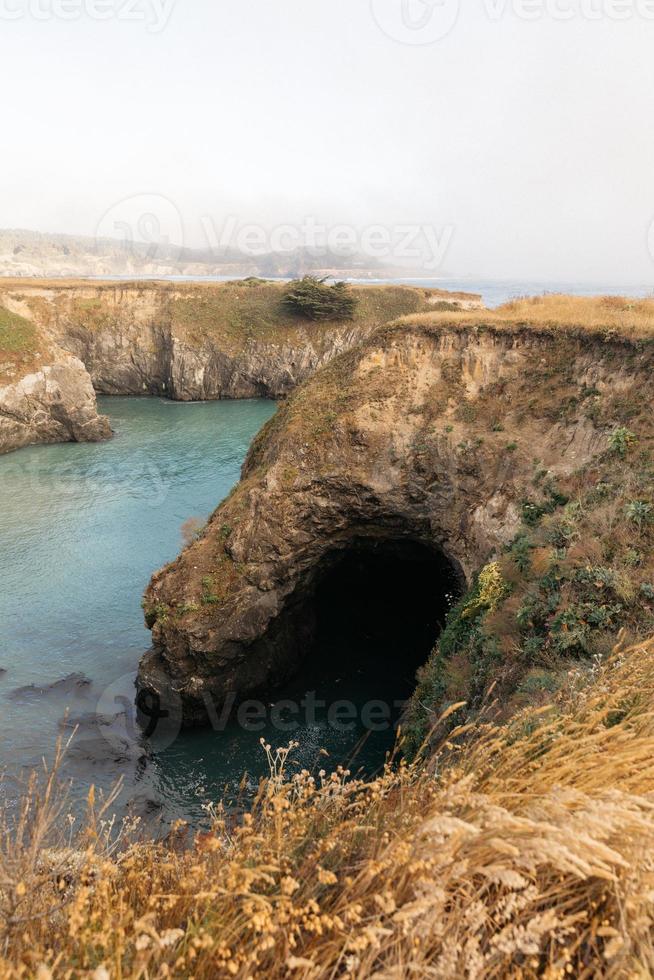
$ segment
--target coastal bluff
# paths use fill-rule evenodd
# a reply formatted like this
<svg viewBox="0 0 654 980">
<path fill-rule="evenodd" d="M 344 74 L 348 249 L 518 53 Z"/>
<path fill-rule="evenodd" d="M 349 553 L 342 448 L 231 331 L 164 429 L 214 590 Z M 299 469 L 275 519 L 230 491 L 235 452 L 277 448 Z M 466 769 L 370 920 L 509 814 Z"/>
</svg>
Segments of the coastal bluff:
<svg viewBox="0 0 654 980">
<path fill-rule="evenodd" d="M 420 545 L 443 557 L 475 612 L 464 615 L 452 663 L 423 704 L 475 700 L 492 676 L 507 705 L 530 669 L 563 670 L 571 658 L 588 656 L 625 626 L 638 636 L 651 622 L 648 557 L 633 557 L 633 533 L 649 516 L 651 418 L 648 410 L 654 352 L 652 340 L 653 303 L 631 314 L 628 302 L 567 301 L 546 298 L 491 312 L 416 314 L 384 327 L 316 373 L 286 401 L 256 439 L 245 462 L 240 484 L 212 515 L 198 539 L 152 578 L 143 602 L 154 645 L 141 662 L 138 685 L 164 701 L 170 690 L 183 705 L 187 725 L 206 723 L 207 706 L 220 706 L 229 695 L 244 698 L 281 688 L 311 649 L 315 602 L 323 580 L 342 559 L 355 551 Z M 628 453 L 638 462 L 627 479 L 623 460 Z M 599 542 L 592 548 L 574 550 L 576 539 Z M 489 626 L 476 626 L 483 612 Z M 439 672 L 446 660 L 434 656 Z M 596 603 L 605 589 L 600 615 Z"/>
<path fill-rule="evenodd" d="M 330 360 L 359 343 L 380 326 L 401 315 L 440 308 L 473 309 L 482 306 L 479 295 L 403 286 L 350 286 L 357 302 L 353 319 L 311 323 L 285 311 L 283 301 L 286 284 L 255 279 L 224 283 L 104 282 L 68 280 L 0 279 L 0 453 L 34 443 L 105 438 L 110 434 L 108 423 L 97 415 L 94 394 L 159 396 L 182 401 L 252 398 L 283 398 Z"/>
<path fill-rule="evenodd" d="M 101 441 L 112 436 L 108 420 L 98 414 L 95 394 L 90 376 L 79 359 L 61 348 L 31 321 L 0 306 L 0 454 L 38 443 Z"/>
</svg>

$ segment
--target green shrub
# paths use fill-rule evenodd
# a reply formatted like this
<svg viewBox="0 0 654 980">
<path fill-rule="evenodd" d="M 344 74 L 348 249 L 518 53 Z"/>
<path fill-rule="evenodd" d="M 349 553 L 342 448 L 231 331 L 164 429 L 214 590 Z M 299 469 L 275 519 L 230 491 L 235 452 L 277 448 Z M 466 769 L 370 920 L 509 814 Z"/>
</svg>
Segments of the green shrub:
<svg viewBox="0 0 654 980">
<path fill-rule="evenodd" d="M 629 503 L 626 509 L 626 518 L 637 525 L 640 530 L 644 525 L 650 523 L 652 519 L 652 505 L 644 501 L 637 500 Z"/>
<path fill-rule="evenodd" d="M 327 285 L 325 280 L 312 276 L 306 276 L 290 283 L 283 301 L 286 310 L 297 315 L 314 321 L 335 320 L 352 320 L 356 307 L 356 299 L 343 282 L 337 282 L 332 285 Z"/>
<path fill-rule="evenodd" d="M 620 456 L 625 456 L 627 452 L 637 441 L 636 435 L 628 429 L 624 427 L 619 427 L 614 430 L 609 437 L 609 446 L 610 450 Z"/>
<path fill-rule="evenodd" d="M 201 601 L 202 605 L 212 605 L 220 602 L 220 597 L 214 593 L 214 578 L 210 575 L 202 577 L 202 590 Z"/>
<path fill-rule="evenodd" d="M 531 669 L 526 676 L 517 689 L 519 694 L 528 695 L 533 695 L 543 693 L 548 694 L 552 694 L 556 693 L 560 686 L 560 682 L 552 672 L 542 669 Z"/>
<path fill-rule="evenodd" d="M 531 565 L 531 556 L 532 546 L 527 536 L 523 534 L 519 534 L 514 540 L 510 547 L 509 551 L 519 571 L 523 573 L 529 572 Z"/>
<path fill-rule="evenodd" d="M 179 617 L 183 616 L 189 613 L 196 612 L 199 610 L 198 604 L 194 602 L 186 602 L 177 608 L 177 613 Z"/>
</svg>

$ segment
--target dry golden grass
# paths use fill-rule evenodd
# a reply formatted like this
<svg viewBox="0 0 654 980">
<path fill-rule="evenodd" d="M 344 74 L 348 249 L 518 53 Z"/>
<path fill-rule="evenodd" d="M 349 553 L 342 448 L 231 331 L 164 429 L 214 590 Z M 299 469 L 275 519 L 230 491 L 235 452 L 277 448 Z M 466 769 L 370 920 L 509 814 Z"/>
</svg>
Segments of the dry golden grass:
<svg viewBox="0 0 654 980">
<path fill-rule="evenodd" d="M 440 327 L 451 325 L 460 327 L 486 325 L 499 329 L 517 330 L 527 326 L 561 330 L 582 331 L 635 338 L 646 338 L 654 335 L 654 299 L 631 299 L 624 297 L 580 297 L 553 294 L 543 296 L 520 299 L 505 304 L 494 310 L 453 313 L 421 313 L 401 318 L 398 322 Z"/>
<path fill-rule="evenodd" d="M 526 711 L 500 730 L 454 731 L 427 764 L 397 767 L 370 784 L 347 779 L 346 772 L 314 779 L 307 773 L 284 779 L 285 752 L 270 752 L 271 778 L 262 785 L 252 811 L 239 820 L 216 811 L 212 829 L 188 843 L 134 844 L 110 853 L 110 833 L 91 796 L 87 823 L 72 840 L 56 834 L 63 813 L 52 779 L 39 800 L 32 790 L 16 830 L 6 826 L 0 838 L 0 974 L 4 977 L 197 977 L 355 977 L 362 978 L 649 977 L 654 971 L 654 766 L 654 641 L 571 675 L 556 707 Z"/>
</svg>

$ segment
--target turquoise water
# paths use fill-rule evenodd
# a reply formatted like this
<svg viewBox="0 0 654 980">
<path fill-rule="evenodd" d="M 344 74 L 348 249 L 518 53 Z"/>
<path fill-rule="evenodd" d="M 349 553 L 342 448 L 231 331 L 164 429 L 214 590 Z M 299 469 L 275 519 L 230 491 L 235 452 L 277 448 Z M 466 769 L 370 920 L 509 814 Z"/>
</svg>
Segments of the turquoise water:
<svg viewBox="0 0 654 980">
<path fill-rule="evenodd" d="M 0 667 L 7 671 L 0 678 L 0 767 L 31 767 L 50 754 L 65 710 L 84 721 L 113 694 L 112 684 L 131 694 L 131 679 L 140 656 L 149 644 L 149 632 L 144 628 L 140 598 L 152 572 L 178 553 L 182 545 L 181 524 L 190 517 L 206 518 L 238 479 L 240 467 L 252 437 L 275 410 L 274 402 L 256 401 L 180 404 L 160 399 L 99 398 L 100 410 L 109 416 L 116 435 L 112 441 L 93 445 L 68 444 L 29 448 L 0 458 L 1 511 L 0 516 Z M 154 813 L 160 806 L 163 782 L 173 805 L 183 811 L 189 798 L 200 793 L 192 751 L 187 753 L 191 763 L 173 775 L 147 766 L 134 784 L 134 766 L 144 768 L 138 749 L 104 737 L 96 728 L 82 724 L 72 749 L 67 771 L 77 782 L 75 793 L 83 793 L 91 780 L 106 788 L 120 774 L 130 783 L 122 797 Z M 83 674 L 92 684 L 70 682 L 61 690 L 16 692 L 33 684 L 39 690 L 73 674 Z"/>
<path fill-rule="evenodd" d="M 161 723 L 148 740 L 134 721 L 134 676 L 139 659 L 150 643 L 139 602 L 152 572 L 177 555 L 183 544 L 182 525 L 191 517 L 204 520 L 238 480 L 240 467 L 252 437 L 275 410 L 274 403 L 258 400 L 185 404 L 153 398 L 98 398 L 100 410 L 109 416 L 116 436 L 109 442 L 91 445 L 66 444 L 26 449 L 0 458 L 0 622 L 2 630 L 0 653 L 0 768 L 23 775 L 51 756 L 57 737 L 77 726 L 64 769 L 72 782 L 72 807 L 84 799 L 91 783 L 107 792 L 120 778 L 125 782 L 115 807 L 120 815 L 131 813 L 164 830 L 174 818 L 202 820 L 208 803 L 235 797 L 245 772 L 246 795 L 268 769 L 260 738 L 278 747 L 296 739 L 293 765 L 316 770 L 351 761 L 370 772 L 382 762 L 395 737 L 392 722 L 373 714 L 380 704 L 392 706 L 395 721 L 413 687 L 416 667 L 426 659 L 449 602 L 430 564 L 402 564 L 398 555 L 370 555 L 338 567 L 324 595 L 318 619 L 318 640 L 307 653 L 302 669 L 264 704 L 244 722 L 234 711 L 221 728 L 182 733 Z M 345 699 L 346 718 L 330 719 L 329 711 Z M 3 793 L 17 796 L 15 784 L 10 780 Z M 363 713 L 372 705 L 369 725 Z"/>
</svg>

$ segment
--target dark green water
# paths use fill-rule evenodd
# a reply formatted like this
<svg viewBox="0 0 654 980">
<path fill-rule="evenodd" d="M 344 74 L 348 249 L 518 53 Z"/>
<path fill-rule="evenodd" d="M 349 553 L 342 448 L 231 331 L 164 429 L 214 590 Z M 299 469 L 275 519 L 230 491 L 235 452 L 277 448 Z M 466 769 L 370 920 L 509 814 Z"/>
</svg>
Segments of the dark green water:
<svg viewBox="0 0 654 980">
<path fill-rule="evenodd" d="M 165 824 L 177 817 L 200 819 L 207 802 L 232 793 L 246 770 L 252 784 L 268 769 L 259 741 L 262 736 L 275 747 L 297 739 L 296 766 L 326 766 L 347 761 L 364 730 L 358 711 L 368 702 L 406 697 L 412 686 L 416 664 L 403 648 L 390 658 L 385 655 L 395 625 L 401 627 L 393 642 L 400 645 L 407 630 L 402 618 L 417 619 L 404 604 L 392 621 L 377 620 L 377 631 L 366 628 L 367 602 L 379 602 L 394 610 L 398 594 L 387 558 L 373 567 L 352 565 L 333 577 L 322 603 L 320 640 L 300 674 L 277 695 L 302 707 L 267 702 L 246 726 L 234 717 L 221 729 L 154 738 L 147 746 L 132 720 L 133 679 L 138 659 L 149 644 L 139 600 L 152 572 L 176 555 L 182 546 L 181 525 L 190 517 L 206 518 L 235 483 L 251 438 L 276 409 L 273 403 L 259 400 L 189 404 L 121 397 L 99 399 L 101 411 L 110 416 L 116 438 L 104 444 L 35 447 L 0 458 L 0 610 L 1 644 L 0 707 L 2 711 L 0 767 L 26 772 L 50 755 L 66 711 L 81 722 L 66 763 L 66 774 L 74 779 L 73 798 L 82 799 L 91 783 L 106 790 L 121 776 L 125 782 L 117 807 Z M 379 764 L 394 735 L 382 719 L 381 731 L 368 732 L 361 760 Z M 338 725 L 331 723 L 326 709 L 305 702 L 310 691 L 331 705 L 343 698 L 356 708 L 356 722 L 341 705 Z M 81 675 L 91 683 L 70 681 L 58 688 L 47 688 L 72 674 Z M 442 602 L 432 602 L 432 634 L 442 613 Z M 125 706 L 127 715 L 100 726 L 96 716 L 113 716 Z M 422 601 L 409 582 L 410 600 Z"/>
</svg>

